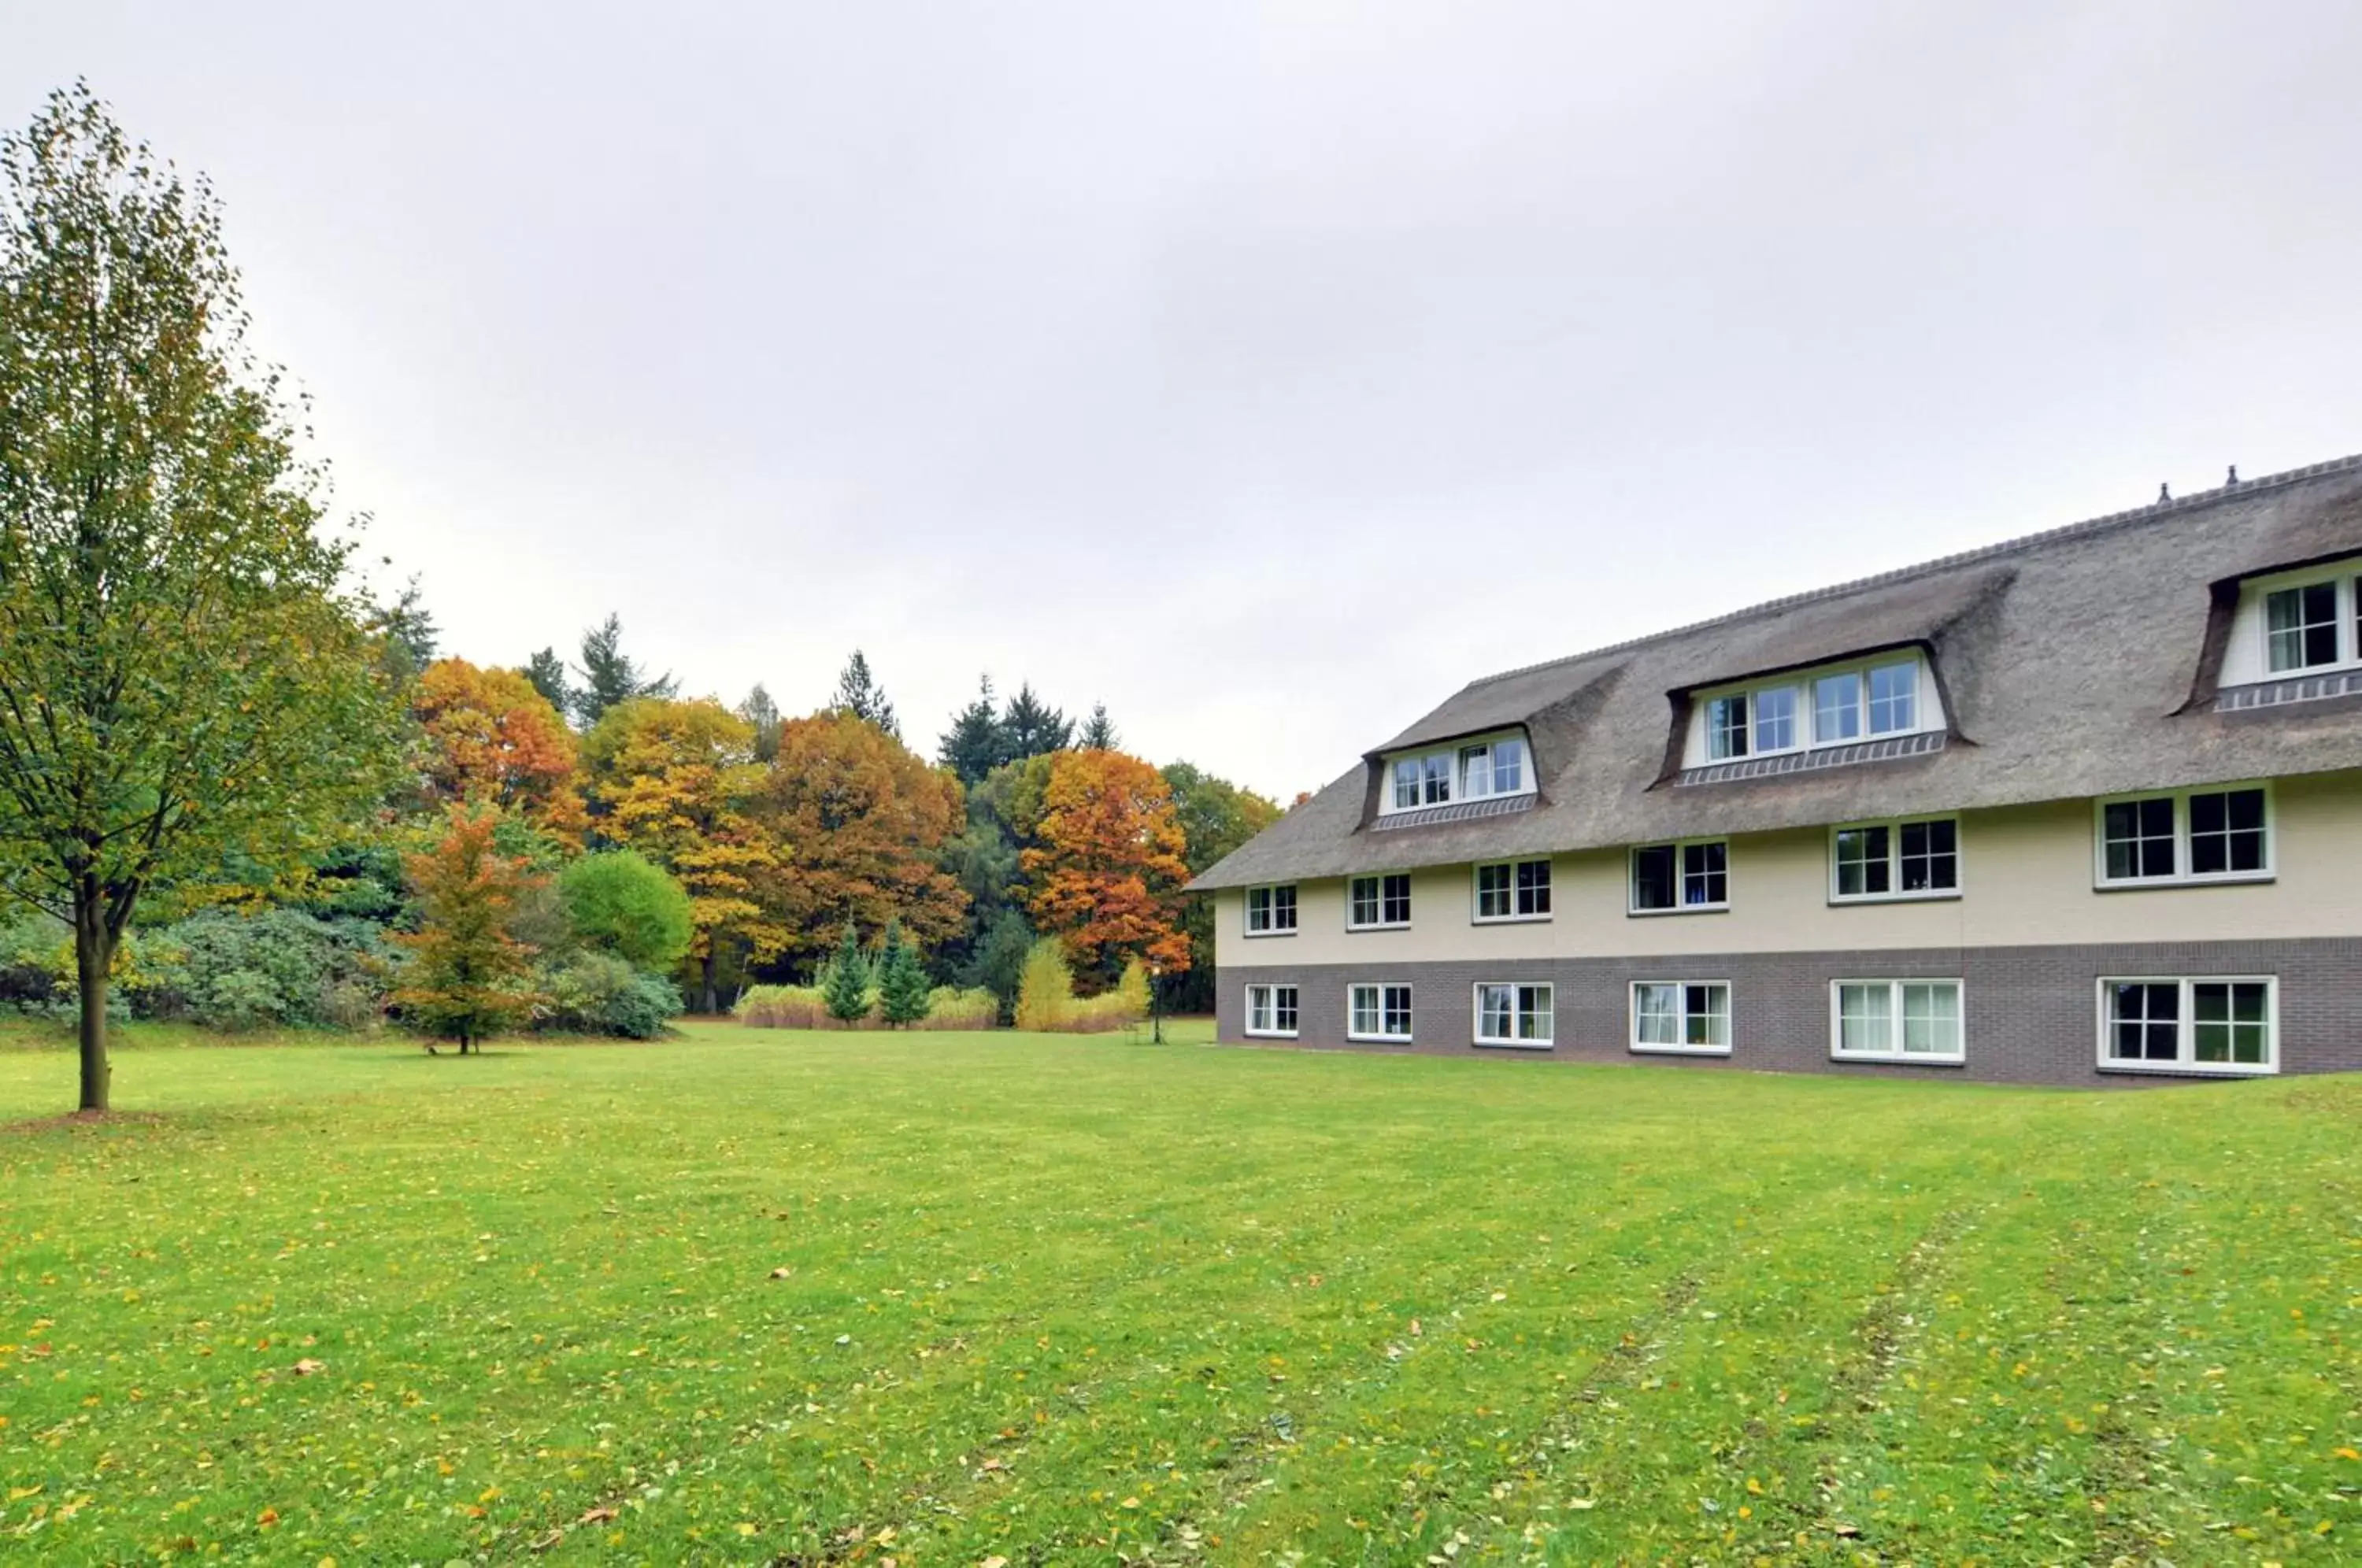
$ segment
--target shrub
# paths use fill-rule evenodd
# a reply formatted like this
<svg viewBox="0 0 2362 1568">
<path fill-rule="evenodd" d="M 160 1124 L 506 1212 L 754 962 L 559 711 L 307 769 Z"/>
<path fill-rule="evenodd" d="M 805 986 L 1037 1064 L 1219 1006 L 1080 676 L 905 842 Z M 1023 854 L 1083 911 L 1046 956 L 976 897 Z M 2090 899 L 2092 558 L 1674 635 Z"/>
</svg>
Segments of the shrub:
<svg viewBox="0 0 2362 1568">
<path fill-rule="evenodd" d="M 926 1012 L 917 1027 L 929 1030 L 959 1031 L 981 1031 L 992 1029 L 999 1021 L 999 998 L 989 988 L 939 987 L 929 992 Z"/>
<path fill-rule="evenodd" d="M 824 992 L 818 986 L 758 985 L 748 988 L 739 999 L 734 1013 L 742 1023 L 756 1027 L 795 1029 L 823 1029 L 852 1027 L 831 1015 Z"/>
<path fill-rule="evenodd" d="M 690 898 L 677 879 L 635 852 L 625 848 L 586 856 L 568 866 L 559 878 L 559 889 L 575 933 L 583 943 L 614 955 L 640 970 L 660 973 L 672 968 L 686 955 L 693 933 Z"/>
<path fill-rule="evenodd" d="M 121 984 L 135 1010 L 148 1017 L 185 1019 L 207 1027 L 233 1031 L 265 1027 L 350 1028 L 372 1022 L 381 1012 L 392 965 L 380 927 L 358 921 L 326 921 L 293 909 L 275 908 L 249 913 L 224 909 L 206 910 L 145 937 L 127 964 Z"/>
<path fill-rule="evenodd" d="M 656 1038 L 663 1033 L 669 1020 L 681 1012 L 681 999 L 676 987 L 661 977 L 642 973 L 616 955 L 600 952 L 579 953 L 546 969 L 540 983 L 546 1000 L 536 1021 L 539 1027 L 634 1039 Z"/>
<path fill-rule="evenodd" d="M 65 923 L 37 911 L 22 908 L 0 922 L 0 1004 L 43 1015 L 58 1005 L 72 1007 L 75 985 L 71 930 Z"/>
<path fill-rule="evenodd" d="M 1021 974 L 1014 1017 L 1017 1029 L 1048 1032 L 1065 1027 L 1076 1010 L 1071 972 L 1063 945 L 1056 938 L 1043 938 L 1036 942 L 1028 954 Z"/>
</svg>

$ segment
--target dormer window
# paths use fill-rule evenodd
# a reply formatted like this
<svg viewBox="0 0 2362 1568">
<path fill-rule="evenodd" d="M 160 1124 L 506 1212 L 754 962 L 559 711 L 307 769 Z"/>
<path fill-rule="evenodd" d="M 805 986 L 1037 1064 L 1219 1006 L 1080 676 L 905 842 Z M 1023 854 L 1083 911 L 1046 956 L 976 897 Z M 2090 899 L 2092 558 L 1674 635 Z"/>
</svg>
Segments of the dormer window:
<svg viewBox="0 0 2362 1568">
<path fill-rule="evenodd" d="M 1917 652 L 1902 652 L 1856 663 L 1795 672 L 1745 686 L 1699 693 L 1692 707 L 1694 715 L 1683 766 L 1692 767 L 1855 743 L 1941 727 L 1939 707 L 1927 661 Z"/>
<path fill-rule="evenodd" d="M 1385 763 L 1387 785 L 1382 800 L 1382 814 L 1495 797 L 1534 793 L 1535 784 L 1528 743 L 1521 734 L 1504 734 L 1464 741 L 1451 746 L 1389 757 Z"/>
<path fill-rule="evenodd" d="M 2362 557 L 2257 578 L 2242 584 L 2230 638 L 2224 648 L 2219 684 L 2226 687 L 2362 667 Z"/>
</svg>

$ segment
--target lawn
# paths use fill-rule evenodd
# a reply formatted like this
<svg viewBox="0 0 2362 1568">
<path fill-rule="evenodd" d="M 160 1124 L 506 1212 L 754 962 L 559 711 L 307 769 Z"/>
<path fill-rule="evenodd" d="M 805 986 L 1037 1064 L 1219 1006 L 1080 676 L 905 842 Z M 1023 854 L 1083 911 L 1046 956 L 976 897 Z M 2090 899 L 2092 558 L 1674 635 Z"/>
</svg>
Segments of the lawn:
<svg viewBox="0 0 2362 1568">
<path fill-rule="evenodd" d="M 2289 1562 L 2362 1558 L 2362 1373 L 2354 1343 L 2362 1294 L 2362 1080 L 2288 1080 L 2103 1093 L 1227 1049 L 1099 1037 L 793 1034 L 701 1024 L 657 1045 L 542 1045 L 433 1061 L 398 1043 L 128 1048 L 117 1057 L 116 1103 L 152 1119 L 0 1131 L 0 1552 L 72 1563 L 171 1556 L 358 1563 L 524 1559 L 831 1563 L 1683 1562 Z M 0 1049 L 0 1121 L 23 1122 L 72 1103 L 71 1055 Z"/>
</svg>

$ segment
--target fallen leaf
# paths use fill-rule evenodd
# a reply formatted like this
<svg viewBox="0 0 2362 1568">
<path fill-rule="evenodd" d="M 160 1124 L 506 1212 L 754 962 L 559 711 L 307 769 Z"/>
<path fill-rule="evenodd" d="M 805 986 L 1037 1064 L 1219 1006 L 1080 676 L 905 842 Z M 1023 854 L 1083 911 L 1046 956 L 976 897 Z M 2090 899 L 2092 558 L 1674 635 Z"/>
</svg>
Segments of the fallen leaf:
<svg viewBox="0 0 2362 1568">
<path fill-rule="evenodd" d="M 792 1272 L 789 1267 L 783 1265 L 773 1269 L 768 1275 L 771 1279 L 784 1279 L 789 1277 Z"/>
<path fill-rule="evenodd" d="M 279 1521 L 280 1516 L 275 1507 L 266 1507 L 258 1515 L 257 1521 L 259 1526 L 266 1528 L 274 1525 Z"/>
<path fill-rule="evenodd" d="M 325 1362 L 310 1358 L 305 1358 L 298 1361 L 292 1369 L 296 1375 L 307 1376 L 323 1372 L 327 1369 Z"/>
<path fill-rule="evenodd" d="M 579 1524 L 590 1524 L 611 1521 L 618 1518 L 618 1510 L 613 1507 L 600 1506 L 587 1510 L 576 1522 Z"/>
<path fill-rule="evenodd" d="M 1008 1568 L 1008 1560 L 1005 1556 L 994 1555 L 982 1560 L 979 1568 Z"/>
<path fill-rule="evenodd" d="M 561 1543 L 564 1540 L 565 1530 L 561 1528 L 552 1529 L 542 1537 L 530 1543 L 529 1550 L 535 1552 L 545 1551 Z"/>
</svg>

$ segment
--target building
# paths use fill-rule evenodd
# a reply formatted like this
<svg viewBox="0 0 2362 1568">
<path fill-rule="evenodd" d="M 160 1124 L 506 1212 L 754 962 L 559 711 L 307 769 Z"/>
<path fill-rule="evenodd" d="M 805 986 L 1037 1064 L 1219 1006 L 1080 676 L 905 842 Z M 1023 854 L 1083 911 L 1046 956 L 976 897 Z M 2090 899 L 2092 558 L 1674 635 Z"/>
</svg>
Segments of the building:
<svg viewBox="0 0 2362 1568">
<path fill-rule="evenodd" d="M 1313 1045 L 2090 1085 L 2151 1077 L 2362 1070 L 2362 457 L 2103 517 L 1471 683 L 1195 882 L 1217 900 L 1219 1038 Z"/>
</svg>

